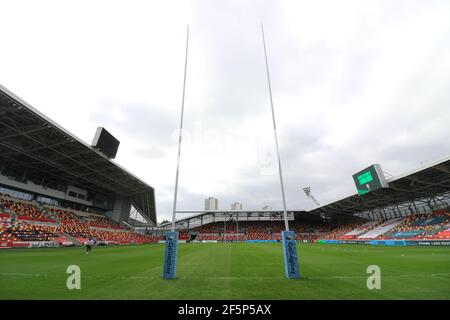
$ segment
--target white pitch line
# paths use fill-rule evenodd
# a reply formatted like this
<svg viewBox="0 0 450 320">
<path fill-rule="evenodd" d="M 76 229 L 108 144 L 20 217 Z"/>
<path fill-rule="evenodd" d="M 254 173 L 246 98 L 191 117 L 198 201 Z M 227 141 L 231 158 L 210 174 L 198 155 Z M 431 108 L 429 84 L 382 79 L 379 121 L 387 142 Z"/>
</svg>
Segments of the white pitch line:
<svg viewBox="0 0 450 320">
<path fill-rule="evenodd" d="M 37 277 L 42 276 L 42 274 L 38 274 L 22 273 L 0 273 L 0 276 L 28 276 L 32 276 Z"/>
<path fill-rule="evenodd" d="M 277 280 L 277 278 L 267 277 L 206 277 L 188 276 L 186 277 L 180 277 L 183 279 L 191 279 L 198 280 L 196 279 L 221 280 Z M 419 276 L 419 277 L 442 276 L 449 276 L 450 273 L 434 273 L 432 274 L 410 274 L 388 275 L 382 275 L 382 277 L 390 278 L 403 277 L 414 277 Z M 354 276 L 348 275 L 350 276 L 334 276 L 312 277 L 303 277 L 306 279 L 318 280 L 325 279 L 363 279 L 367 278 L 367 275 Z M 0 276 L 8 276 L 15 277 L 13 276 L 34 277 L 59 276 L 62 276 L 54 274 L 42 274 L 20 273 L 0 273 Z M 119 279 L 158 279 L 161 277 L 153 276 L 116 276 L 112 278 Z M 95 276 L 88 276 L 84 275 L 83 278 L 100 278 Z"/>
</svg>

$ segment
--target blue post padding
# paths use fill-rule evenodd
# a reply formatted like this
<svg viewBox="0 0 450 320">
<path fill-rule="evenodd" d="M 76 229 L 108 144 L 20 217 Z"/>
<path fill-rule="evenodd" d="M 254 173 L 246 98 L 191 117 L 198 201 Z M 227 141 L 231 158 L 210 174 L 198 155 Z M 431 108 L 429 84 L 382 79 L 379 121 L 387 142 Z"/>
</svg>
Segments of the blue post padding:
<svg viewBox="0 0 450 320">
<path fill-rule="evenodd" d="M 164 261 L 163 278 L 166 279 L 174 279 L 176 276 L 177 249 L 178 241 L 178 231 L 168 232 L 164 235 L 166 236 L 165 243 L 165 252 Z"/>
<path fill-rule="evenodd" d="M 283 231 L 282 234 L 283 251 L 285 267 L 285 274 L 287 278 L 291 279 L 295 279 L 300 278 L 299 266 L 296 247 L 296 236 L 294 231 Z"/>
</svg>

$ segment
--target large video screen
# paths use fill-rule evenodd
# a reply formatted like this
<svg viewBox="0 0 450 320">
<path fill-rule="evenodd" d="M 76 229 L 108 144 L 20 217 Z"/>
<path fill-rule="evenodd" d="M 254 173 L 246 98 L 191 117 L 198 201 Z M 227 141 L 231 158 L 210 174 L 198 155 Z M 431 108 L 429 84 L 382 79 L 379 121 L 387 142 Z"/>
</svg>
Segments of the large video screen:
<svg viewBox="0 0 450 320">
<path fill-rule="evenodd" d="M 102 127 L 98 127 L 93 141 L 91 146 L 97 149 L 108 157 L 113 159 L 116 156 L 120 142 L 105 129 Z"/>
<path fill-rule="evenodd" d="M 375 190 L 382 188 L 387 188 L 388 184 L 386 180 L 379 164 L 375 164 L 353 175 L 353 179 L 359 195 L 363 195 Z"/>
</svg>

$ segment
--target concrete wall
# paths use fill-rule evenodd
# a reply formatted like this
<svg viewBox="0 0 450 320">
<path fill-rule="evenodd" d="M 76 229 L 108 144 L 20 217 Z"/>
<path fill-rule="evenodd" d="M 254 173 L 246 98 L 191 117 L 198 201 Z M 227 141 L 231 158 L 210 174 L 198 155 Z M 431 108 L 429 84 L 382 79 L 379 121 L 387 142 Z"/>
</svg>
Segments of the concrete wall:
<svg viewBox="0 0 450 320">
<path fill-rule="evenodd" d="M 25 183 L 14 180 L 0 174 L 0 184 L 27 192 L 33 194 L 38 194 L 55 198 L 63 200 L 68 200 L 85 205 L 92 206 L 92 202 L 84 200 L 77 198 L 67 196 L 65 192 L 49 188 L 44 188 L 43 186 L 32 183 L 34 182 L 28 181 Z"/>
<path fill-rule="evenodd" d="M 123 198 L 119 198 L 114 201 L 114 203 L 113 210 L 109 211 L 106 212 L 106 216 L 115 221 L 119 223 L 122 221 L 126 221 L 127 223 L 131 208 L 130 200 L 129 202 L 128 200 Z"/>
</svg>

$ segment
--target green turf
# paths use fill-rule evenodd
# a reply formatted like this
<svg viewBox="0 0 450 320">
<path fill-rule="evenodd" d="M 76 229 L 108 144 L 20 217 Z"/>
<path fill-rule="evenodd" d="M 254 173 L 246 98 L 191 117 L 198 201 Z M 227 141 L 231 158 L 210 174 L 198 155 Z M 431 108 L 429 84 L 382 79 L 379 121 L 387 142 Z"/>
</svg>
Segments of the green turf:
<svg viewBox="0 0 450 320">
<path fill-rule="evenodd" d="M 381 247 L 358 245 L 298 244 L 298 250 L 302 277 L 299 281 L 285 279 L 281 244 L 260 243 L 200 244 L 179 244 L 177 280 L 162 280 L 163 244 L 136 246 L 110 247 L 96 247 L 90 256 L 86 256 L 82 248 L 0 250 L 0 299 L 450 299 L 450 248 L 434 247 Z M 70 265 L 78 265 L 81 269 L 81 290 L 68 290 L 66 286 L 66 268 Z M 368 290 L 366 286 L 366 268 L 370 265 L 378 265 L 381 269 L 381 290 Z"/>
</svg>

